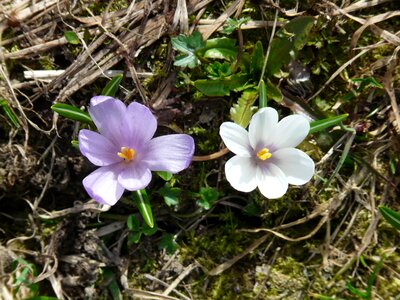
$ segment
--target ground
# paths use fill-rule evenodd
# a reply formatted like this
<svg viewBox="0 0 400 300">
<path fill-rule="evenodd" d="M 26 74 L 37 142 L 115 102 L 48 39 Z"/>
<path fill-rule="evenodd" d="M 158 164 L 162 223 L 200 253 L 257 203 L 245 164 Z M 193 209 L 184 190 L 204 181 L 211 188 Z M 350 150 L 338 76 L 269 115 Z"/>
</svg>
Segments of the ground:
<svg viewBox="0 0 400 300">
<path fill-rule="evenodd" d="M 227 1 L 48 1 L 5 1 L 0 2 L 0 78 L 0 299 L 400 299 L 400 271 L 399 232 L 381 215 L 379 207 L 384 206 L 400 212 L 398 197 L 400 135 L 399 92 L 399 13 L 396 1 Z M 129 191 L 114 207 L 103 206 L 88 197 L 81 180 L 96 168 L 80 152 L 76 142 L 79 130 L 92 125 L 57 113 L 51 108 L 54 103 L 69 104 L 86 112 L 91 97 L 110 91 L 110 81 L 115 83 L 112 93 L 127 104 L 136 101 L 150 108 L 158 120 L 157 134 L 186 133 L 195 138 L 195 156 L 189 168 L 175 175 L 155 174 L 147 190 L 156 226 L 149 229 Z M 224 164 L 233 154 L 227 151 L 219 135 L 219 126 L 230 119 L 246 127 L 250 118 L 264 98 L 283 117 L 296 112 L 305 115 L 312 121 L 343 117 L 310 134 L 299 147 L 316 162 L 316 171 L 311 181 L 304 186 L 291 186 L 281 199 L 267 199 L 257 190 L 244 194 L 232 188 L 225 178 Z M 119 70 L 123 75 L 113 80 L 107 70 Z M 267 98 L 262 97 L 260 79 L 266 83 Z M 28 71 L 48 71 L 43 78 Z M 50 75 L 53 70 L 65 70 L 63 74 Z"/>
</svg>

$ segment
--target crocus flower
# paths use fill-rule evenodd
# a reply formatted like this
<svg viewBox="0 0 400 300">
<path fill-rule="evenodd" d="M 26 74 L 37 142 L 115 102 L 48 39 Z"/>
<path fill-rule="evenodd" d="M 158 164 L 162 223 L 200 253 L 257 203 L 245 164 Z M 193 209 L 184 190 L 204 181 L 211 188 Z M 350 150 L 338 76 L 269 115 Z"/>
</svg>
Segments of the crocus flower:
<svg viewBox="0 0 400 300">
<path fill-rule="evenodd" d="M 259 110 L 251 119 L 248 132 L 243 127 L 231 122 L 224 122 L 220 127 L 220 134 L 227 148 L 237 155 L 226 161 L 225 170 L 227 181 L 236 189 L 243 192 L 251 192 L 257 187 L 264 196 L 271 199 L 278 198 L 284 195 L 288 188 L 288 184 L 301 185 L 309 181 L 314 173 L 314 163 L 308 155 L 295 148 L 307 135 L 310 127 L 306 118 L 300 115 L 292 115 L 284 118 L 278 123 L 278 114 L 275 109 L 268 107 Z"/>
<path fill-rule="evenodd" d="M 95 165 L 100 167 L 83 179 L 83 185 L 90 196 L 98 202 L 107 205 L 114 205 L 120 198 L 125 190 L 133 191 L 145 188 L 151 180 L 152 176 L 151 171 L 165 171 L 176 173 L 188 167 L 192 159 L 194 148 L 194 139 L 187 134 L 173 134 L 152 138 L 157 128 L 157 120 L 146 106 L 134 102 L 126 106 L 122 101 L 106 96 L 98 96 L 91 99 L 88 111 L 97 128 L 99 133 L 84 129 L 79 131 L 79 146 L 81 153 Z"/>
</svg>

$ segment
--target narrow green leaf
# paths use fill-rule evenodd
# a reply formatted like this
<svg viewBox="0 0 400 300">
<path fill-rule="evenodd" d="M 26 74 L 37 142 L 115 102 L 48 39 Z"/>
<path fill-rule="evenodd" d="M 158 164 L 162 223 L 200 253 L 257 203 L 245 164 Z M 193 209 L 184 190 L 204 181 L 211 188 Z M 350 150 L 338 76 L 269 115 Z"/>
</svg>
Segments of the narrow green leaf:
<svg viewBox="0 0 400 300">
<path fill-rule="evenodd" d="M 365 299 L 365 298 L 367 295 L 367 293 L 359 290 L 353 286 L 350 282 L 346 282 L 346 284 L 345 285 L 348 290 L 354 294 L 360 297 Z"/>
<path fill-rule="evenodd" d="M 331 127 L 340 123 L 348 117 L 348 114 L 343 114 L 341 115 L 332 117 L 321 120 L 314 121 L 310 123 L 310 129 L 309 134 L 311 134 L 325 129 L 329 127 Z"/>
<path fill-rule="evenodd" d="M 117 91 L 118 91 L 119 85 L 123 77 L 123 75 L 121 74 L 117 74 L 119 75 L 114 76 L 107 84 L 102 91 L 101 95 L 109 96 L 113 97 L 115 96 Z"/>
<path fill-rule="evenodd" d="M 267 107 L 267 101 L 266 86 L 264 80 L 261 80 L 259 90 L 259 109 L 266 107 Z"/>
<path fill-rule="evenodd" d="M 9 106 L 7 100 L 3 99 L 0 99 L 0 105 L 3 109 L 5 113 L 10 120 L 14 125 L 17 128 L 21 127 L 17 117 L 15 115 L 11 108 Z"/>
<path fill-rule="evenodd" d="M 67 39 L 68 43 L 75 45 L 79 44 L 80 42 L 80 40 L 78 36 L 75 32 L 71 31 L 66 31 L 64 34 L 65 38 Z"/>
<path fill-rule="evenodd" d="M 383 255 L 380 259 L 378 263 L 377 263 L 368 279 L 368 282 L 366 292 L 366 299 L 371 299 L 371 294 L 373 285 L 377 276 L 379 272 L 382 267 L 383 261 L 385 259 L 385 255 Z"/>
<path fill-rule="evenodd" d="M 133 197 L 144 220 L 149 227 L 152 228 L 154 227 L 154 221 L 150 204 L 147 194 L 148 193 L 144 190 L 133 191 Z"/>
<path fill-rule="evenodd" d="M 400 214 L 397 212 L 393 210 L 388 207 L 384 206 L 379 206 L 379 210 L 388 223 L 398 230 L 400 230 Z"/>
<path fill-rule="evenodd" d="M 89 114 L 83 111 L 78 108 L 68 104 L 60 103 L 56 103 L 51 106 L 52 110 L 56 112 L 60 115 L 69 119 L 92 125 L 94 125 L 94 124 Z"/>
<path fill-rule="evenodd" d="M 104 268 L 103 271 L 105 282 L 108 282 L 108 288 L 111 294 L 113 300 L 120 300 L 122 299 L 122 295 L 117 282 L 115 278 L 115 275 L 113 271 L 112 272 L 110 268 Z"/>
</svg>

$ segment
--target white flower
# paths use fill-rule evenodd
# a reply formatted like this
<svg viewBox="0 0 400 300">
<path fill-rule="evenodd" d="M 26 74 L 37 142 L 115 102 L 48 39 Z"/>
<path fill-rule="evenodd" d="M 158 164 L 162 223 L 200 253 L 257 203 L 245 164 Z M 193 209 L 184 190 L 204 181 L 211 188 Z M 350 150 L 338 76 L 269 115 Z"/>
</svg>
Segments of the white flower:
<svg viewBox="0 0 400 300">
<path fill-rule="evenodd" d="M 259 110 L 251 119 L 248 133 L 243 127 L 231 122 L 224 122 L 220 127 L 220 134 L 227 148 L 236 155 L 227 161 L 225 165 L 225 171 L 227 179 L 234 189 L 244 192 L 252 192 L 257 186 L 264 196 L 271 199 L 278 198 L 284 195 L 288 188 L 288 184 L 299 185 L 307 183 L 313 177 L 315 165 L 312 159 L 302 151 L 294 148 L 308 135 L 310 127 L 306 118 L 300 115 L 293 115 L 283 118 L 278 124 L 278 114 L 275 109 L 268 107 Z"/>
</svg>

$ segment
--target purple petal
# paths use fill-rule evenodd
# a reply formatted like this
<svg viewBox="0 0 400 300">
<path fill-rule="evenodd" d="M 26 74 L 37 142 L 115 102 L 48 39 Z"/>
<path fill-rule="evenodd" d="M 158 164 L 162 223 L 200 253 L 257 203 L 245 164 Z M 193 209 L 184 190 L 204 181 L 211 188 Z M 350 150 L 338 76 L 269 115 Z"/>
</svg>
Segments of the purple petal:
<svg viewBox="0 0 400 300">
<path fill-rule="evenodd" d="M 152 176 L 151 172 L 145 164 L 139 163 L 130 163 L 119 173 L 118 180 L 119 184 L 123 186 L 126 190 L 132 191 L 139 190 L 144 188 L 150 183 Z"/>
<path fill-rule="evenodd" d="M 127 126 L 125 117 L 127 110 L 126 105 L 121 101 L 110 97 L 107 99 L 103 99 L 100 101 L 92 101 L 96 104 L 88 109 L 90 115 L 98 129 L 98 131 L 108 139 L 119 147 L 126 146 L 127 138 L 126 139 Z"/>
<path fill-rule="evenodd" d="M 79 147 L 82 154 L 89 159 L 90 162 L 97 166 L 105 166 L 113 164 L 122 160 L 117 154 L 119 149 L 114 145 L 106 138 L 98 133 L 88 130 L 82 129 L 84 130 L 80 130 L 78 140 L 79 138 Z"/>
<path fill-rule="evenodd" d="M 194 141 L 191 136 L 184 134 L 174 134 L 170 135 L 167 135 L 154 138 L 147 143 L 144 156 L 142 160 L 146 163 L 149 169 L 153 171 L 167 171 L 172 173 L 176 173 L 188 167 L 192 159 L 194 151 Z"/>
<path fill-rule="evenodd" d="M 106 100 L 115 100 L 115 99 L 109 96 L 105 96 L 99 95 L 101 96 L 95 96 L 90 99 L 90 106 L 92 107 L 105 101 Z"/>
<path fill-rule="evenodd" d="M 124 191 L 124 187 L 118 183 L 117 177 L 121 170 L 121 164 L 115 164 L 113 165 L 101 167 L 96 170 L 83 179 L 83 185 L 87 192 L 93 199 L 102 204 L 110 205 L 114 205 L 118 201 L 122 195 Z"/>
<path fill-rule="evenodd" d="M 136 102 L 134 102 L 129 105 L 127 109 L 126 120 L 127 128 L 129 129 L 127 133 L 130 144 L 125 146 L 129 146 L 135 149 L 139 148 L 150 140 L 153 136 L 157 128 L 157 121 L 150 109 L 143 105 Z"/>
</svg>

